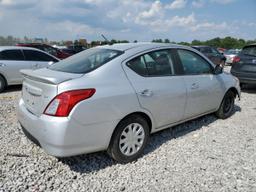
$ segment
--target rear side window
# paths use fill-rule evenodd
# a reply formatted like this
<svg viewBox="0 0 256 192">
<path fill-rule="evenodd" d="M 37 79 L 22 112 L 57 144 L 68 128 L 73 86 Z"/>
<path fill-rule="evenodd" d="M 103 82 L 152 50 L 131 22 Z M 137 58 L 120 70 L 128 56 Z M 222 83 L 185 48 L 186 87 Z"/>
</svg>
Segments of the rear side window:
<svg viewBox="0 0 256 192">
<path fill-rule="evenodd" d="M 36 61 L 49 62 L 51 61 L 56 62 L 58 61 L 54 58 L 44 53 L 39 51 L 29 50 L 23 50 L 23 52 L 25 56 L 25 60 L 30 61 Z"/>
<path fill-rule="evenodd" d="M 24 60 L 24 57 L 21 51 L 22 50 L 5 50 L 1 52 L 0 56 L 2 60 L 7 60 L 20 61 Z"/>
<path fill-rule="evenodd" d="M 158 51 L 153 51 L 137 57 L 128 62 L 127 61 L 127 66 L 137 73 L 138 74 L 144 76 L 161 76 L 174 75 L 174 67 L 172 59 L 169 50 L 162 50 Z"/>
<path fill-rule="evenodd" d="M 182 50 L 177 50 L 179 56 L 183 67 L 184 73 L 188 75 L 196 75 L 205 74 L 209 74 L 213 72 L 211 65 L 205 60 L 200 56 L 193 52 L 186 50 L 184 50 L 180 49 Z"/>
<path fill-rule="evenodd" d="M 123 53 L 122 51 L 106 49 L 94 48 L 93 49 L 89 49 L 85 51 L 79 53 L 75 55 L 50 66 L 49 69 L 59 71 L 71 73 L 87 73 L 92 71 L 103 65 L 108 62 L 117 57 Z"/>
<path fill-rule="evenodd" d="M 246 55 L 252 56 L 256 56 L 256 46 L 251 46 L 243 48 L 242 53 Z"/>
</svg>

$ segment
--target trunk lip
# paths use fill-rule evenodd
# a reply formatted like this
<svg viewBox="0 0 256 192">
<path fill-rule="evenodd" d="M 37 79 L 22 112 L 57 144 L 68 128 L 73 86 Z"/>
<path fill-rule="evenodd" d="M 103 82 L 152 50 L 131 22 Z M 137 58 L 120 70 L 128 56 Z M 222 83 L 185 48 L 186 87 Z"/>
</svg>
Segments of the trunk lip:
<svg viewBox="0 0 256 192">
<path fill-rule="evenodd" d="M 63 72 L 55 71 L 45 68 L 44 69 L 34 70 L 28 69 L 20 70 L 20 72 L 24 78 L 27 78 L 32 80 L 37 81 L 48 84 L 57 85 L 64 82 L 74 79 L 82 77 L 85 74 L 76 74 Z M 52 74 L 48 75 L 47 74 L 48 71 L 51 71 Z"/>
</svg>

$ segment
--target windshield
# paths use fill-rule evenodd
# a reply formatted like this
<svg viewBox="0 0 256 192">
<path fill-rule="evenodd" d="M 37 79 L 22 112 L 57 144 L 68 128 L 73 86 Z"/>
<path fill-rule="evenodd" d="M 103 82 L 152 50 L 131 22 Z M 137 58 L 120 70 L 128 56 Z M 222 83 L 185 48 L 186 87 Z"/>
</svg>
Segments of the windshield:
<svg viewBox="0 0 256 192">
<path fill-rule="evenodd" d="M 244 55 L 256 56 L 256 46 L 248 46 L 250 47 L 245 47 L 242 52 L 243 52 Z"/>
<path fill-rule="evenodd" d="M 50 66 L 49 69 L 59 71 L 71 73 L 87 73 L 92 71 L 99 67 L 115 58 L 123 53 L 122 51 L 106 49 L 97 48 L 93 48 L 84 51 L 73 56 L 63 60 Z"/>
</svg>

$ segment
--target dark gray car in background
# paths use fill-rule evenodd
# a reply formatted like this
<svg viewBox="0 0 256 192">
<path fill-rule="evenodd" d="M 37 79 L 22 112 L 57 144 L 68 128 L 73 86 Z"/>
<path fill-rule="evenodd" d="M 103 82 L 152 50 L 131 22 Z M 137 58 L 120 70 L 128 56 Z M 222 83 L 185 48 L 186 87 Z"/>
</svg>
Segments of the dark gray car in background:
<svg viewBox="0 0 256 192">
<path fill-rule="evenodd" d="M 231 70 L 231 73 L 239 79 L 241 84 L 256 84 L 256 44 L 252 44 L 244 47 L 240 53 L 234 58 Z"/>
<path fill-rule="evenodd" d="M 224 66 L 226 59 L 224 55 L 219 52 L 216 48 L 208 46 L 202 45 L 198 46 L 191 46 L 195 49 L 199 51 L 209 58 L 215 65 L 220 65 Z"/>
</svg>

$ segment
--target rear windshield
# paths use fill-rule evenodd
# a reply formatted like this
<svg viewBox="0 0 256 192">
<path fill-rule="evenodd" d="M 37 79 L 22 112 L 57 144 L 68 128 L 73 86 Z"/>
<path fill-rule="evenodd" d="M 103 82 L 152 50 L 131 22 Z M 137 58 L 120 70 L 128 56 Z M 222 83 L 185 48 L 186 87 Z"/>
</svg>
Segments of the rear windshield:
<svg viewBox="0 0 256 192">
<path fill-rule="evenodd" d="M 71 73 L 87 73 L 92 71 L 115 58 L 123 53 L 122 51 L 108 49 L 94 48 L 93 49 L 89 49 L 79 53 L 73 56 L 63 60 L 50 66 L 49 69 L 59 71 Z"/>
<path fill-rule="evenodd" d="M 249 47 L 244 47 L 242 51 L 243 54 L 246 55 L 252 56 L 256 56 L 256 46 L 247 46 Z"/>
</svg>

